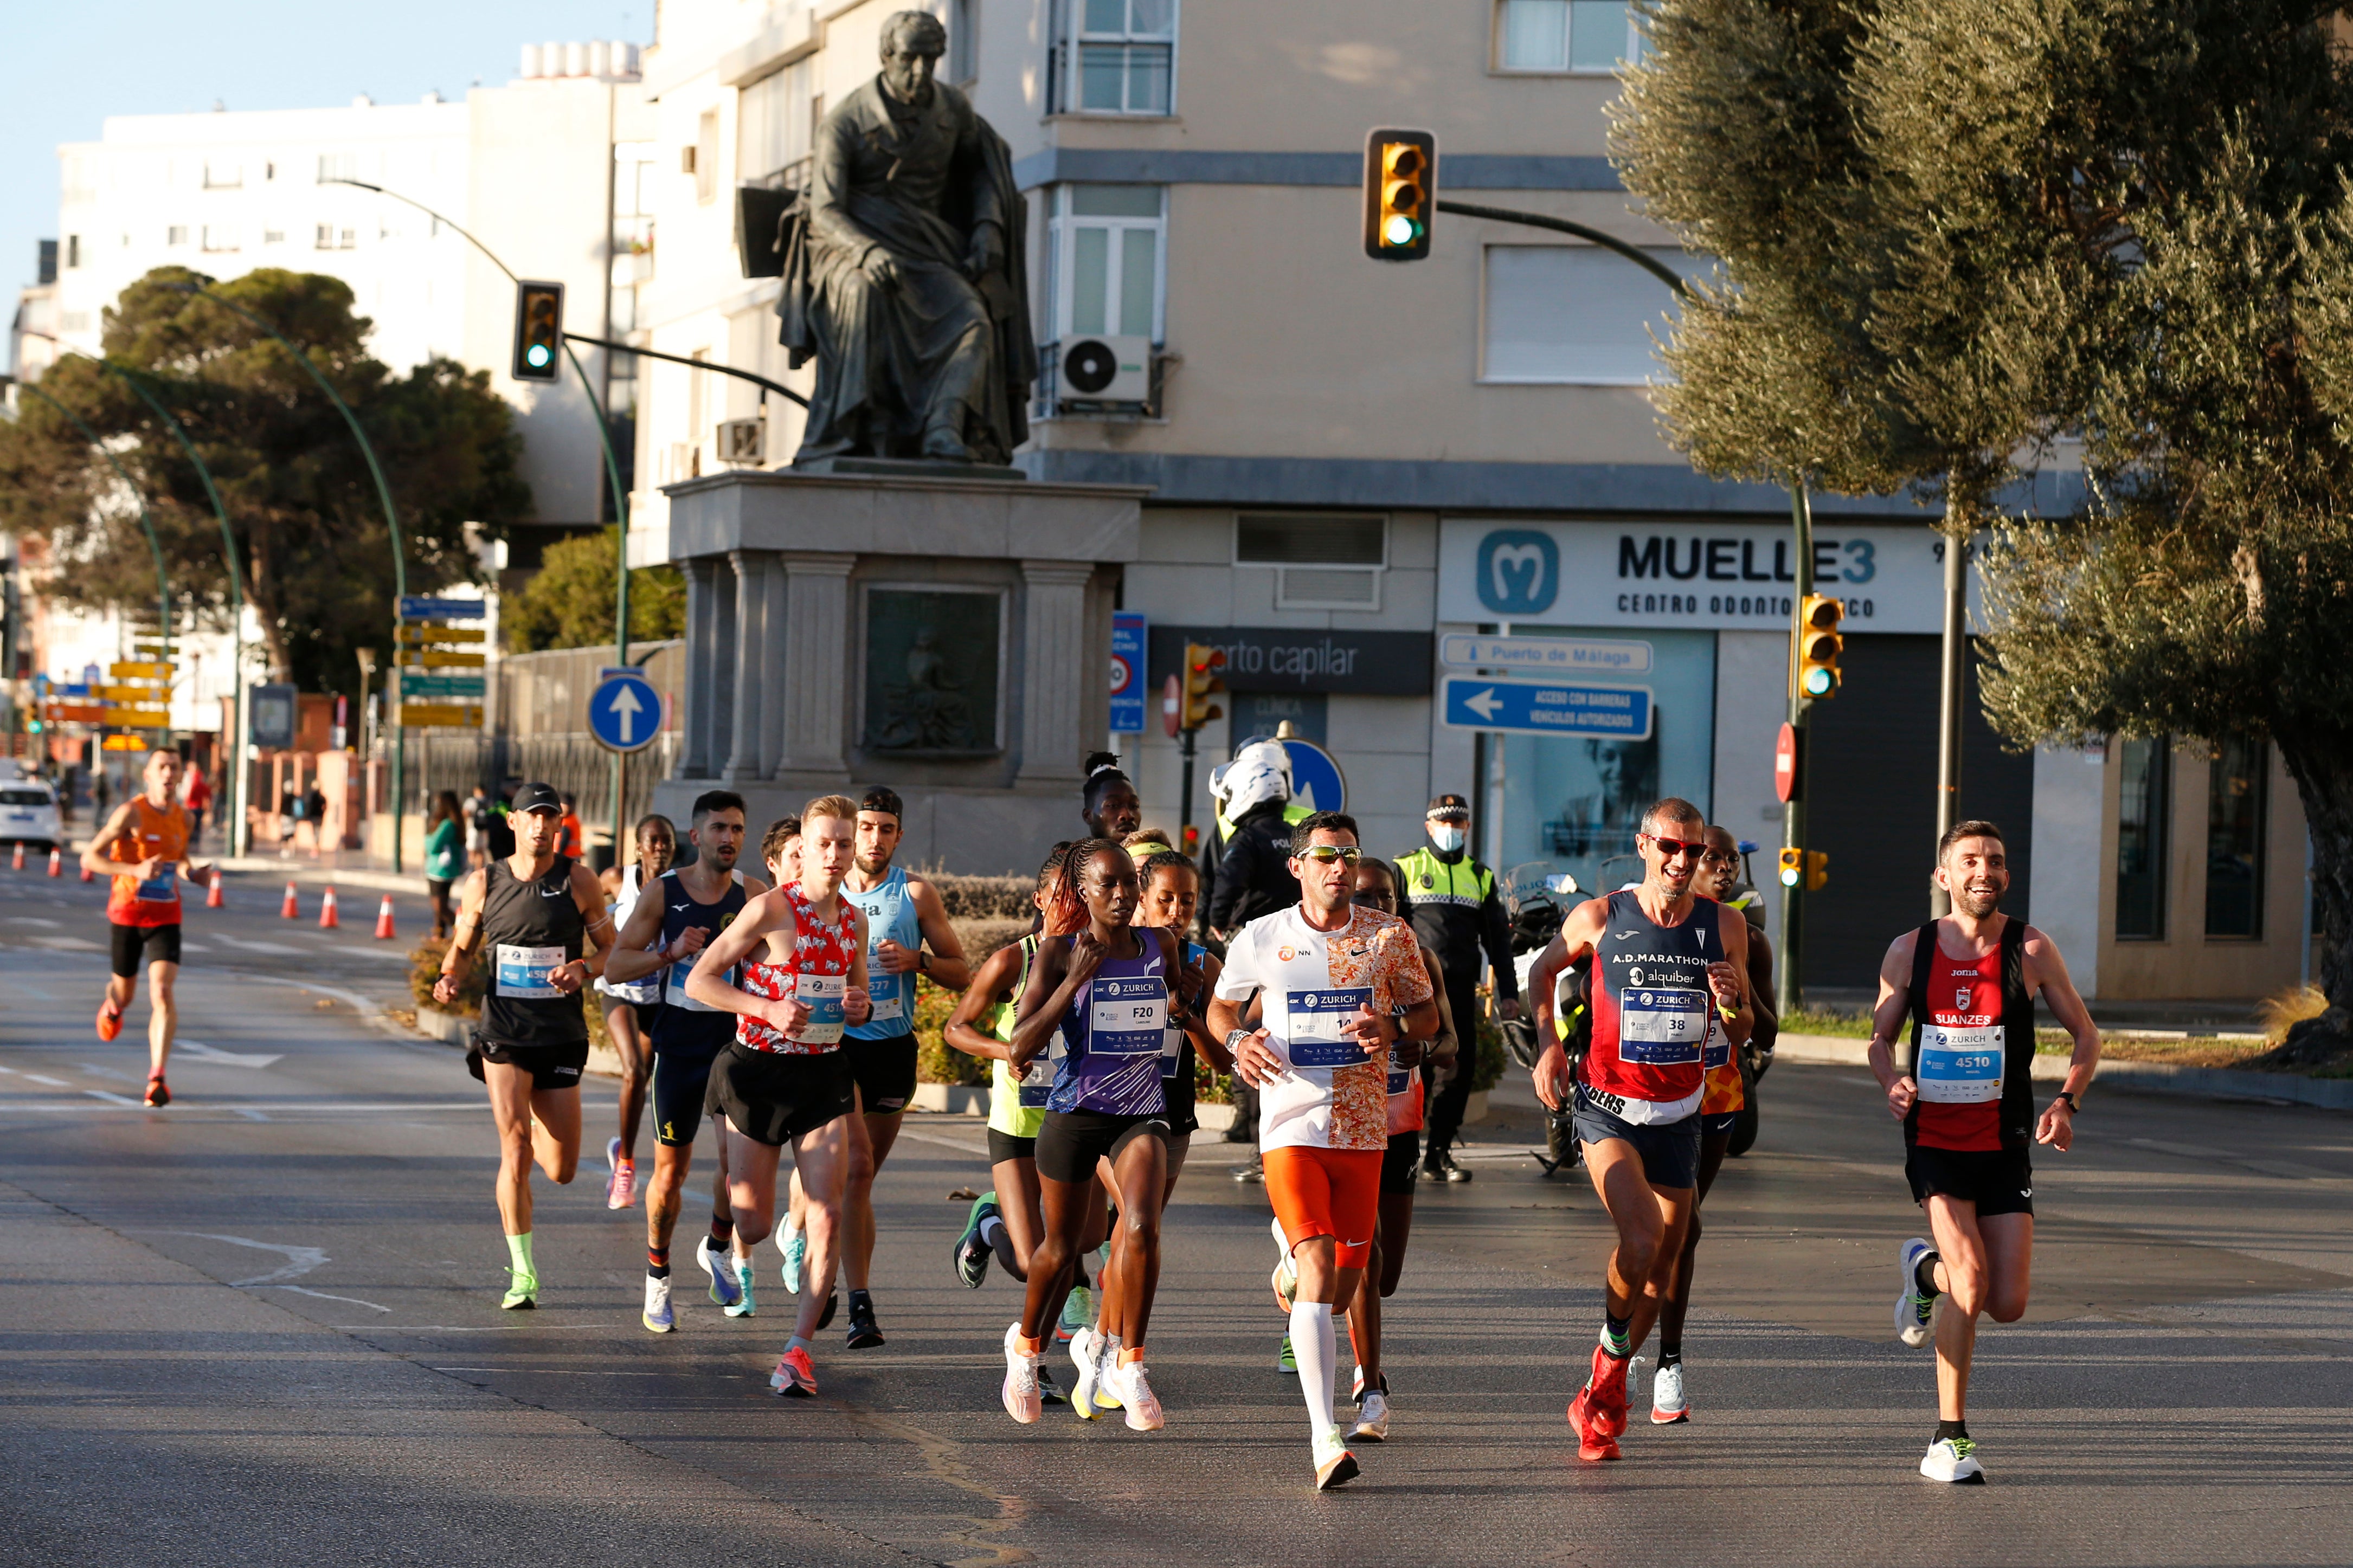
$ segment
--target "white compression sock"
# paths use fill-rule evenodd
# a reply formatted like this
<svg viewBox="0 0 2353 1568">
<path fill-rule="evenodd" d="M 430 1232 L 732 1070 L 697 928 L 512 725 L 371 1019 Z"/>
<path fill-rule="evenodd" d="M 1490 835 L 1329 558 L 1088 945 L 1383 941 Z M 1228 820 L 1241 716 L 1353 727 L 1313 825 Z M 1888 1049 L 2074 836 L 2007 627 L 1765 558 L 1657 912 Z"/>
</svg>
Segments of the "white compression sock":
<svg viewBox="0 0 2353 1568">
<path fill-rule="evenodd" d="M 1290 1335 L 1302 1393 L 1306 1401 L 1314 1435 L 1320 1439 L 1338 1430 L 1333 1411 L 1336 1352 L 1332 1304 L 1295 1300 L 1290 1315 Z"/>
</svg>

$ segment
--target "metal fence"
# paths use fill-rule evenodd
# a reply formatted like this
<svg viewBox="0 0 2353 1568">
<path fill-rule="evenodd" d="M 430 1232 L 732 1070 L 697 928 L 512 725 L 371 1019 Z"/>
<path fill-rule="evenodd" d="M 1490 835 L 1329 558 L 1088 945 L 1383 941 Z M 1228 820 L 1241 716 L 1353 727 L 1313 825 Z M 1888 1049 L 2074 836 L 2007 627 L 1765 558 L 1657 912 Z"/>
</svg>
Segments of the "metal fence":
<svg viewBox="0 0 2353 1568">
<path fill-rule="evenodd" d="M 463 801 L 478 783 L 495 797 L 502 786 L 523 782 L 544 782 L 576 797 L 578 815 L 593 837 L 611 821 L 611 753 L 585 732 L 511 737 L 418 733 L 408 739 L 407 766 L 421 807 L 428 810 L 433 795 L 446 788 Z M 684 736 L 675 730 L 664 731 L 651 745 L 627 757 L 625 772 L 625 821 L 649 810 L 655 783 L 671 773 Z"/>
</svg>

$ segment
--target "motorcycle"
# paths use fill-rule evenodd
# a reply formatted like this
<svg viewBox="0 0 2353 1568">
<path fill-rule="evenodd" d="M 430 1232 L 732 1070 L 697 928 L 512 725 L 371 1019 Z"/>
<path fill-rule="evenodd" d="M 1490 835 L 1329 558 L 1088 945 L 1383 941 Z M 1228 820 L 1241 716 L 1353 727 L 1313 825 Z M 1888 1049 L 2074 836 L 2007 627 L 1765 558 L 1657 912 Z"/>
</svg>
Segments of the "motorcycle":
<svg viewBox="0 0 2353 1568">
<path fill-rule="evenodd" d="M 1580 891 L 1573 876 L 1550 871 L 1550 862 L 1537 861 L 1514 868 L 1502 879 L 1512 948 L 1524 995 L 1531 966 L 1565 923 L 1569 903 Z M 1590 1017 L 1584 997 L 1582 975 L 1571 971 L 1560 976 L 1556 994 L 1556 1016 L 1574 1074 L 1590 1044 Z M 1582 1158 L 1567 1108 L 1546 1111 L 1546 1152 L 1532 1154 L 1547 1177 L 1577 1166 Z M 1506 1054 L 1525 1071 L 1532 1071 L 1544 1048 L 1536 1035 L 1532 1001 L 1520 1016 L 1501 1025 Z"/>
</svg>

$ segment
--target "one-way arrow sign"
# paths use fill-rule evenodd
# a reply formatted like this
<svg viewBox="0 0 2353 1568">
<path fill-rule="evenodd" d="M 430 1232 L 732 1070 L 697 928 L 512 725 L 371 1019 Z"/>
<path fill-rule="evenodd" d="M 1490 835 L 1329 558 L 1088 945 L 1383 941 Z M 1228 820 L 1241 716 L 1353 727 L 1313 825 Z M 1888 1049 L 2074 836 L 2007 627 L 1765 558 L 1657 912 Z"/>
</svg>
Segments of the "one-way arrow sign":
<svg viewBox="0 0 2353 1568">
<path fill-rule="evenodd" d="M 1651 736 L 1652 722 L 1652 690 L 1649 688 L 1514 682 L 1451 676 L 1443 683 L 1443 721 L 1448 727 L 1485 731 L 1642 740 Z"/>
<path fill-rule="evenodd" d="M 592 732 L 601 746 L 618 752 L 635 752 L 652 742 L 660 731 L 662 698 L 638 668 L 615 666 L 603 670 L 603 678 L 589 700 L 588 716 Z"/>
</svg>

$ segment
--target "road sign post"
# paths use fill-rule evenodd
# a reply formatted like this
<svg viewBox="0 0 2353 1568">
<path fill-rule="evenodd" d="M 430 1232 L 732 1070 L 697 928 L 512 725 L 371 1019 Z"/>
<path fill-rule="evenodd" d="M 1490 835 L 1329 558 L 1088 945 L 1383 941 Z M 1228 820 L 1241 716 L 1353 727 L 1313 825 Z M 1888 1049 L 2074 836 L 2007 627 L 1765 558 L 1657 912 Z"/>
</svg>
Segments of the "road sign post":
<svg viewBox="0 0 2353 1568">
<path fill-rule="evenodd" d="M 1140 734 L 1145 727 L 1145 653 L 1147 638 L 1146 618 L 1142 613 L 1122 611 L 1113 613 L 1109 670 L 1109 731 L 1114 734 Z"/>
<path fill-rule="evenodd" d="M 663 722 L 663 703 L 659 693 L 636 667 L 608 667 L 600 671 L 600 681 L 589 699 L 588 718 L 592 733 L 599 744 L 617 753 L 629 753 L 643 750 L 657 739 Z"/>
<path fill-rule="evenodd" d="M 1452 676 L 1442 682 L 1442 722 L 1449 727 L 1486 731 L 1644 740 L 1651 733 L 1654 695 L 1649 687 L 1592 686 L 1559 681 L 1541 682 Z"/>
</svg>

